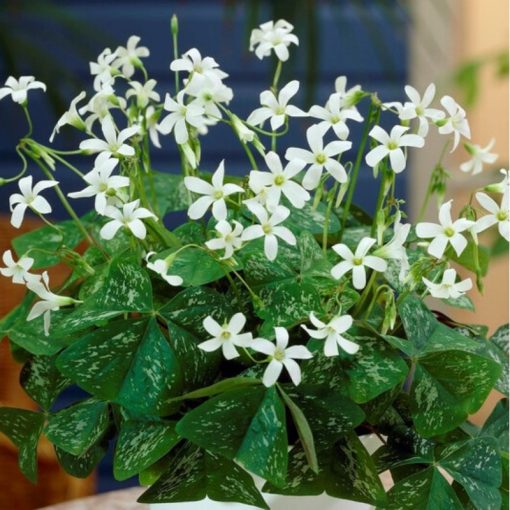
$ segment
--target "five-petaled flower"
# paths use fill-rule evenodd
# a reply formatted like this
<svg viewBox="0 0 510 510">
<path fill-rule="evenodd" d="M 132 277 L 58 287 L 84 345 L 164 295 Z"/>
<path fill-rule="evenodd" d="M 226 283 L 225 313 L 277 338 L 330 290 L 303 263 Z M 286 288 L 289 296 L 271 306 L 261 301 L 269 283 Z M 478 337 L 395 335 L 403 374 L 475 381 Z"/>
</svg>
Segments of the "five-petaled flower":
<svg viewBox="0 0 510 510">
<path fill-rule="evenodd" d="M 211 57 L 206 57 L 202 58 L 201 54 L 198 49 L 192 48 L 183 54 L 181 58 L 175 59 L 170 65 L 170 69 L 175 72 L 178 71 L 184 71 L 194 75 L 201 75 L 212 78 L 216 80 L 222 80 L 229 75 L 219 69 L 219 64 Z"/>
<path fill-rule="evenodd" d="M 448 114 L 445 119 L 441 119 L 435 122 L 439 127 L 439 133 L 444 134 L 454 134 L 454 141 L 451 153 L 457 148 L 461 135 L 469 139 L 471 136 L 470 127 L 466 117 L 466 112 L 451 96 L 444 96 L 441 100 L 441 104 L 446 110 Z"/>
<path fill-rule="evenodd" d="M 221 161 L 217 169 L 212 176 L 211 183 L 194 176 L 185 176 L 184 183 L 187 189 L 192 192 L 203 195 L 188 207 L 188 216 L 192 219 L 198 219 L 203 217 L 211 205 L 212 207 L 212 213 L 215 219 L 219 221 L 227 219 L 227 207 L 224 198 L 235 193 L 244 193 L 244 189 L 235 184 L 229 183 L 224 184 L 224 161 Z"/>
<path fill-rule="evenodd" d="M 332 248 L 337 254 L 341 256 L 344 260 L 336 265 L 331 270 L 332 277 L 338 280 L 351 270 L 352 272 L 352 279 L 354 288 L 361 291 L 366 285 L 366 271 L 365 266 L 378 272 L 384 272 L 387 267 L 386 261 L 380 257 L 367 254 L 371 248 L 376 242 L 374 238 L 365 237 L 359 243 L 354 253 L 344 244 L 335 244 Z"/>
<path fill-rule="evenodd" d="M 41 279 L 39 274 L 28 273 L 34 263 L 34 259 L 27 256 L 20 257 L 17 262 L 14 259 L 11 250 L 6 250 L 3 254 L 2 259 L 6 267 L 0 267 L 0 273 L 5 277 L 12 278 L 12 282 L 16 284 L 24 284 L 27 282 Z"/>
<path fill-rule="evenodd" d="M 441 283 L 435 283 L 424 277 L 422 279 L 432 297 L 443 299 L 456 299 L 462 296 L 472 288 L 472 282 L 470 278 L 468 278 L 457 283 L 455 283 L 457 274 L 454 268 L 448 268 L 443 274 Z"/>
<path fill-rule="evenodd" d="M 146 256 L 147 268 L 155 272 L 161 276 L 169 285 L 174 286 L 178 286 L 182 285 L 183 281 L 182 277 L 176 275 L 168 274 L 168 270 L 173 262 L 173 254 L 170 254 L 167 258 L 163 259 L 156 259 L 152 261 L 150 259 L 156 252 L 149 252 Z"/>
<path fill-rule="evenodd" d="M 52 213 L 52 208 L 48 201 L 40 195 L 43 190 L 58 185 L 58 181 L 54 180 L 41 180 L 32 187 L 33 176 L 22 177 L 17 183 L 21 192 L 12 194 L 9 198 L 10 209 L 12 214 L 11 219 L 11 223 L 15 228 L 19 228 L 22 223 L 26 209 L 29 208 L 37 214 L 42 215 Z"/>
<path fill-rule="evenodd" d="M 270 55 L 272 50 L 280 61 L 287 61 L 289 57 L 289 52 L 288 47 L 292 44 L 299 45 L 299 41 L 296 35 L 291 33 L 294 27 L 287 21 L 281 19 L 275 22 L 269 21 L 264 23 L 252 31 L 250 39 L 250 51 L 254 51 L 258 58 L 262 59 Z"/>
<path fill-rule="evenodd" d="M 465 218 L 460 218 L 453 222 L 451 215 L 452 199 L 440 206 L 439 215 L 439 224 L 424 222 L 418 223 L 416 227 L 416 233 L 418 237 L 426 239 L 432 238 L 427 250 L 429 254 L 439 259 L 442 257 L 448 245 L 452 246 L 458 257 L 462 254 L 468 243 L 462 233 L 473 226 L 474 222 Z"/>
<path fill-rule="evenodd" d="M 222 325 L 215 321 L 211 316 L 207 316 L 203 321 L 203 328 L 213 337 L 197 345 L 199 348 L 207 352 L 211 352 L 221 348 L 224 357 L 228 360 L 238 357 L 239 353 L 236 347 L 241 347 L 245 348 L 249 346 L 252 340 L 252 333 L 241 333 L 246 323 L 246 318 L 244 314 L 240 312 L 233 315 L 229 322 Z"/>
<path fill-rule="evenodd" d="M 339 355 L 338 347 L 350 354 L 355 354 L 359 349 L 359 345 L 341 336 L 352 327 L 353 321 L 352 317 L 349 315 L 336 316 L 327 323 L 321 321 L 311 312 L 309 316 L 310 322 L 315 326 L 315 330 L 310 329 L 305 325 L 300 326 L 308 333 L 311 338 L 325 340 L 324 347 L 324 354 L 329 357 Z"/>
<path fill-rule="evenodd" d="M 141 67 L 141 58 L 149 57 L 150 53 L 148 48 L 137 45 L 140 41 L 140 37 L 132 34 L 127 41 L 126 47 L 120 46 L 114 51 L 117 57 L 113 64 L 117 67 L 121 69 L 122 73 L 126 78 L 130 78 L 135 73 L 135 67 Z"/>
<path fill-rule="evenodd" d="M 10 95 L 13 101 L 22 105 L 27 102 L 27 94 L 29 90 L 40 89 L 46 92 L 46 85 L 40 81 L 36 81 L 33 76 L 21 76 L 18 80 L 12 76 L 9 76 L 5 82 L 5 86 L 0 88 L 0 100 L 9 95 Z"/>
<path fill-rule="evenodd" d="M 153 89 L 157 84 L 156 80 L 150 79 L 143 84 L 137 81 L 133 81 L 129 83 L 130 87 L 126 93 L 126 98 L 132 97 L 136 98 L 136 101 L 138 108 L 144 108 L 148 105 L 151 100 L 156 102 L 160 101 L 160 94 Z"/>
<path fill-rule="evenodd" d="M 112 239 L 120 228 L 124 227 L 131 231 L 134 236 L 139 239 L 145 239 L 146 235 L 146 228 L 142 220 L 148 218 L 158 219 L 153 213 L 147 209 L 139 206 L 140 200 L 138 199 L 122 205 L 122 209 L 112 206 L 108 206 L 104 212 L 104 216 L 111 218 L 112 220 L 103 225 L 100 231 L 100 236 L 104 239 L 108 240 Z"/>
<path fill-rule="evenodd" d="M 352 147 L 352 143 L 348 141 L 333 141 L 324 146 L 324 129 L 318 125 L 314 125 L 307 129 L 306 135 L 310 150 L 292 147 L 287 149 L 285 156 L 287 160 L 292 161 L 297 159 L 305 162 L 309 166 L 303 179 L 303 187 L 308 190 L 312 190 L 318 187 L 324 169 L 338 182 L 343 183 L 347 181 L 347 174 L 342 164 L 335 158 Z"/>
<path fill-rule="evenodd" d="M 312 353 L 303 345 L 295 345 L 288 347 L 289 339 L 289 333 L 284 327 L 274 327 L 276 341 L 275 343 L 263 338 L 254 338 L 249 346 L 253 350 L 267 355 L 270 360 L 265 370 L 262 381 L 266 387 L 273 386 L 279 378 L 284 367 L 285 367 L 294 385 L 299 385 L 301 381 L 301 370 L 295 359 L 308 359 L 312 358 Z"/>
<path fill-rule="evenodd" d="M 396 173 L 400 173 L 405 169 L 406 163 L 406 157 L 402 148 L 405 147 L 415 147 L 420 148 L 424 146 L 424 139 L 420 136 L 413 134 L 406 134 L 409 128 L 404 126 L 396 125 L 391 130 L 389 134 L 379 126 L 374 126 L 368 135 L 381 144 L 371 150 L 366 156 L 366 162 L 370 167 L 374 167 L 380 163 L 385 157 L 389 156 L 391 169 Z"/>
<path fill-rule="evenodd" d="M 495 143 L 495 139 L 493 139 L 484 147 L 479 146 L 481 145 L 475 144 L 465 143 L 465 147 L 467 151 L 471 156 L 471 159 L 461 164 L 460 167 L 461 171 L 475 175 L 482 173 L 484 164 L 493 165 L 496 161 L 499 155 L 490 152 Z"/>
<path fill-rule="evenodd" d="M 509 198 L 510 193 L 508 189 L 503 194 L 499 206 L 496 201 L 483 192 L 476 193 L 477 200 L 484 209 L 489 213 L 478 219 L 474 227 L 475 232 L 479 233 L 489 228 L 494 225 L 498 225 L 498 230 L 500 234 L 505 240 L 510 241 L 510 221 Z"/>
<path fill-rule="evenodd" d="M 79 113 L 77 110 L 77 104 L 81 101 L 86 97 L 86 93 L 83 90 L 79 95 L 74 98 L 71 102 L 69 110 L 62 115 L 57 122 L 49 140 L 51 144 L 54 138 L 57 133 L 59 133 L 61 128 L 66 125 L 70 125 L 80 130 L 84 131 L 87 128 Z"/>
<path fill-rule="evenodd" d="M 221 220 L 216 224 L 215 229 L 218 234 L 218 237 L 209 240 L 204 244 L 211 250 L 225 250 L 224 255 L 220 258 L 223 260 L 231 258 L 235 250 L 240 249 L 243 243 L 241 237 L 243 230 L 242 224 L 237 221 L 233 220 L 234 229 L 229 222 L 225 220 Z"/>
</svg>

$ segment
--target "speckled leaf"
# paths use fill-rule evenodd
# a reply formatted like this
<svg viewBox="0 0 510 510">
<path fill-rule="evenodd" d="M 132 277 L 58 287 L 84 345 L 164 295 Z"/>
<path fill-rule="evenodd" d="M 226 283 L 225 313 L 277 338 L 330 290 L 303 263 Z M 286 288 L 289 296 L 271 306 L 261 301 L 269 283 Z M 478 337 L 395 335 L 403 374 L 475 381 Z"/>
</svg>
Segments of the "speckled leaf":
<svg viewBox="0 0 510 510">
<path fill-rule="evenodd" d="M 261 382 L 260 378 L 254 378 L 242 376 L 223 379 L 209 386 L 203 387 L 176 397 L 174 400 L 180 400 L 197 399 L 214 396 L 221 393 L 235 389 L 246 388 L 253 386 L 260 386 Z"/>
<path fill-rule="evenodd" d="M 508 432 L 509 428 L 509 417 L 508 400 L 506 399 L 499 402 L 494 408 L 492 412 L 485 422 L 482 429 L 480 430 L 478 435 L 481 437 L 491 437 L 497 440 L 500 452 L 508 453 L 509 447 L 509 436 Z"/>
<path fill-rule="evenodd" d="M 316 351 L 313 358 L 302 363 L 303 383 L 324 385 L 332 389 L 337 389 L 357 403 L 365 403 L 402 382 L 408 373 L 407 365 L 397 352 L 379 339 L 368 337 L 353 337 L 353 341 L 361 345 L 359 350 L 354 356 L 342 352 L 338 357 L 326 357 L 322 352 L 322 342 L 313 343 L 313 347 Z"/>
<path fill-rule="evenodd" d="M 442 451 L 439 463 L 466 491 L 475 507 L 479 510 L 497 510 L 501 508 L 501 497 L 498 489 L 502 481 L 500 456 L 498 452 L 496 439 L 483 437 L 470 440 L 463 443 L 451 445 Z"/>
<path fill-rule="evenodd" d="M 473 301 L 467 295 L 463 295 L 458 298 L 454 299 L 443 299 L 442 301 L 446 304 L 453 307 L 467 310 L 471 311 L 475 311 L 475 307 Z"/>
<path fill-rule="evenodd" d="M 140 497 L 139 501 L 145 503 L 173 503 L 202 500 L 207 497 L 212 500 L 232 503 L 236 502 L 265 509 L 270 509 L 255 486 L 251 476 L 233 462 L 210 452 L 206 452 L 195 446 L 187 444 L 172 458 L 168 468 L 154 484 L 151 488 Z"/>
<path fill-rule="evenodd" d="M 153 318 L 148 320 L 122 320 L 113 322 L 78 339 L 57 358 L 57 366 L 62 373 L 66 375 L 84 389 L 99 398 L 112 401 L 125 406 L 135 413 L 154 415 L 164 415 L 174 410 L 174 404 L 170 403 L 171 398 L 179 393 L 182 386 L 182 378 L 180 366 L 168 341 L 160 330 L 157 321 Z"/>
<path fill-rule="evenodd" d="M 287 463 L 287 439 L 284 406 L 273 387 L 267 389 L 260 387 L 255 387 L 230 391 L 210 399 L 184 416 L 178 423 L 176 430 L 182 436 L 208 451 L 222 455 L 230 459 L 234 459 L 248 470 L 276 484 L 282 483 L 285 478 Z"/>
<path fill-rule="evenodd" d="M 284 224 L 296 233 L 303 232 L 311 233 L 315 235 L 322 234 L 324 226 L 326 222 L 326 212 L 327 208 L 325 204 L 320 202 L 316 208 L 309 204 L 305 204 L 304 208 L 298 209 L 294 207 L 285 200 L 287 207 L 291 210 L 291 214 Z M 328 231 L 331 234 L 337 233 L 340 229 L 340 222 L 338 218 L 335 214 L 329 214 Z"/>
<path fill-rule="evenodd" d="M 160 214 L 164 215 L 170 212 L 179 211 L 187 209 L 190 203 L 190 194 L 184 185 L 184 177 L 180 174 L 174 174 L 152 170 L 151 177 L 145 176 L 144 183 L 147 195 L 152 198 L 152 190 L 154 189 Z"/>
<path fill-rule="evenodd" d="M 102 437 L 108 427 L 109 421 L 109 414 L 108 403 L 94 399 L 87 399 L 64 409 L 56 413 L 49 416 L 47 425 L 45 429 L 45 434 L 54 445 L 73 455 L 79 455 L 84 453 Z"/>
<path fill-rule="evenodd" d="M 418 472 L 396 483 L 388 493 L 388 501 L 387 505 L 378 506 L 378 510 L 464 510 L 463 506 L 460 502 L 455 493 L 443 476 L 439 472 L 435 467 L 429 467 L 429 468 Z"/>
<path fill-rule="evenodd" d="M 107 450 L 107 441 L 105 444 L 101 441 L 92 446 L 80 455 L 73 455 L 55 446 L 55 450 L 59 463 L 68 474 L 78 478 L 85 478 L 89 476 L 105 455 Z"/>
<path fill-rule="evenodd" d="M 175 431 L 175 422 L 161 421 L 138 421 L 130 420 L 122 423 L 115 450 L 113 469 L 116 480 L 125 480 L 137 474 L 152 465 L 160 459 L 178 443 L 180 439 Z"/>
<path fill-rule="evenodd" d="M 385 493 L 374 464 L 367 451 L 358 438 L 356 434 L 350 433 L 328 449 L 320 451 L 319 462 L 320 471 L 318 475 L 314 474 L 308 465 L 302 447 L 294 447 L 290 454 L 288 474 L 284 485 L 277 487 L 268 483 L 263 488 L 263 492 L 300 496 L 309 496 L 318 495 L 324 492 L 333 497 L 374 504 L 385 502 Z"/>
<path fill-rule="evenodd" d="M 208 288 L 192 287 L 182 291 L 160 309 L 159 313 L 167 320 L 170 342 L 179 361 L 186 369 L 183 374 L 185 391 L 197 388 L 211 383 L 217 375 L 219 365 L 222 358 L 220 351 L 208 353 L 198 348 L 198 344 L 210 337 L 203 327 L 203 320 L 209 315 L 219 322 L 230 319 L 234 312 L 224 295 Z"/>
<path fill-rule="evenodd" d="M 0 432 L 4 433 L 14 444 L 19 450 L 18 462 L 20 469 L 27 478 L 34 483 L 37 481 L 37 446 L 44 423 L 44 414 L 22 409 L 4 407 L 0 409 Z"/>
<path fill-rule="evenodd" d="M 498 329 L 489 340 L 489 344 L 491 347 L 488 353 L 492 358 L 497 360 L 502 367 L 502 370 L 499 378 L 496 384 L 496 389 L 508 397 L 509 395 L 509 346 L 509 325 L 507 324 L 498 328 Z"/>
<path fill-rule="evenodd" d="M 66 376 L 62 375 L 55 365 L 55 357 L 41 356 L 31 358 L 25 363 L 20 375 L 20 382 L 27 394 L 45 410 L 49 410 L 52 404 L 61 391 L 70 384 L 70 380 Z"/>
</svg>

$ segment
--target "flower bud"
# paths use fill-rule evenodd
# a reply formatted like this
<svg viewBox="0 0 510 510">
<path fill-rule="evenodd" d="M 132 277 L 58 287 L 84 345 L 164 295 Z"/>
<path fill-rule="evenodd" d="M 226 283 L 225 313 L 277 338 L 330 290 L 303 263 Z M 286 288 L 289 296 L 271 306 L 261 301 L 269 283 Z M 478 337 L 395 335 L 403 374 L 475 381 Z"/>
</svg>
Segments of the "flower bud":
<svg viewBox="0 0 510 510">
<path fill-rule="evenodd" d="M 178 19 L 176 14 L 173 14 L 172 18 L 171 19 L 171 32 L 174 37 L 176 37 L 178 34 L 179 28 L 178 23 Z"/>
</svg>

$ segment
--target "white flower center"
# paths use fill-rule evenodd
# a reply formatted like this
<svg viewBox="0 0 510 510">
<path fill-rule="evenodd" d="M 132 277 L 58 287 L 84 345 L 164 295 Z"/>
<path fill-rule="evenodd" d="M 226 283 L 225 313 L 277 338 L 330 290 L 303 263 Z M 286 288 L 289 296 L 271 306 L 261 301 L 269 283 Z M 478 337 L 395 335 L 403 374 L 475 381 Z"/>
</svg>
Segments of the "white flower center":
<svg viewBox="0 0 510 510">
<path fill-rule="evenodd" d="M 284 360 L 286 356 L 285 357 L 285 352 L 284 350 L 280 348 L 276 348 L 274 352 L 273 357 L 275 360 L 280 361 Z"/>
<path fill-rule="evenodd" d="M 226 341 L 230 339 L 231 338 L 231 334 L 228 330 L 224 330 L 220 335 L 220 339 L 223 341 Z"/>
<path fill-rule="evenodd" d="M 272 230 L 272 228 L 271 224 L 267 223 L 266 223 L 262 225 L 262 229 L 265 235 L 271 234 Z"/>
<path fill-rule="evenodd" d="M 223 190 L 215 190 L 213 196 L 214 199 L 217 200 L 222 199 L 224 195 Z"/>
</svg>

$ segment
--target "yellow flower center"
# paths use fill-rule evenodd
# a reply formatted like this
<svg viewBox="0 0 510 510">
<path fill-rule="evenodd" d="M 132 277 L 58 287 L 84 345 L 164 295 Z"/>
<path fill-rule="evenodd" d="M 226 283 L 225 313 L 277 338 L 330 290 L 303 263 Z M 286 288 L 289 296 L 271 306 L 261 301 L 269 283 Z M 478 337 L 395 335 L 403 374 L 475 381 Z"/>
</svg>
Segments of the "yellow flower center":
<svg viewBox="0 0 510 510">
<path fill-rule="evenodd" d="M 278 186 L 280 186 L 284 184 L 285 180 L 286 179 L 282 176 L 284 175 L 277 175 L 274 180 L 274 184 Z"/>
<path fill-rule="evenodd" d="M 398 148 L 399 147 L 397 143 L 393 141 L 391 141 L 387 144 L 387 148 L 390 150 L 394 150 Z"/>
<path fill-rule="evenodd" d="M 231 333 L 229 331 L 225 330 L 221 333 L 220 338 L 225 341 L 227 340 L 231 337 Z"/>
<path fill-rule="evenodd" d="M 273 355 L 273 358 L 278 361 L 283 361 L 281 360 L 285 359 L 285 351 L 277 347 Z"/>
<path fill-rule="evenodd" d="M 326 162 L 327 158 L 327 157 L 325 154 L 321 153 L 322 154 L 318 154 L 315 159 L 318 164 L 322 165 Z"/>
<path fill-rule="evenodd" d="M 363 264 L 363 259 L 361 258 L 354 258 L 353 260 L 353 264 L 357 266 L 359 266 Z"/>
<path fill-rule="evenodd" d="M 502 211 L 498 211 L 497 215 L 496 213 L 496 219 L 497 217 L 498 221 L 504 221 L 508 219 L 508 214 L 506 211 L 500 210 Z"/>
<path fill-rule="evenodd" d="M 454 236 L 455 232 L 453 228 L 449 227 L 447 227 L 444 229 L 444 233 L 447 237 L 451 237 Z"/>
<path fill-rule="evenodd" d="M 216 190 L 213 195 L 214 199 L 218 200 L 222 198 L 223 198 L 224 195 L 222 190 Z"/>
<path fill-rule="evenodd" d="M 269 223 L 265 223 L 267 224 L 262 225 L 262 229 L 265 235 L 272 233 L 272 227 Z"/>
</svg>

